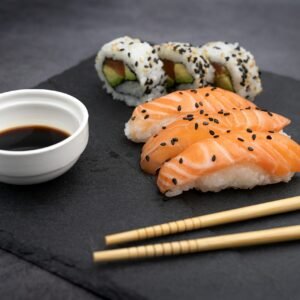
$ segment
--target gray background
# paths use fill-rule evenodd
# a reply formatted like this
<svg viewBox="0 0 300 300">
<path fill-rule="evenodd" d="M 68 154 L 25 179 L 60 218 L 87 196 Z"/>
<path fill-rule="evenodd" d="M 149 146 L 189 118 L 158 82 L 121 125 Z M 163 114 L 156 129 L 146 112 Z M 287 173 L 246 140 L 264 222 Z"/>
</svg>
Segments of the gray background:
<svg viewBox="0 0 300 300">
<path fill-rule="evenodd" d="M 126 34 L 154 42 L 167 41 L 188 41 L 197 45 L 212 40 L 238 41 L 243 46 L 254 54 L 261 69 L 300 79 L 300 60 L 299 56 L 300 48 L 299 30 L 300 26 L 300 1 L 259 0 L 253 1 L 214 1 L 210 0 L 200 1 L 106 1 L 100 0 L 20 1 L 0 0 L 0 92 L 21 88 L 28 88 L 76 64 L 83 59 L 95 53 L 104 42 Z M 45 271 L 40 269 L 5 252 L 0 252 L 0 291 L 1 299 L 54 299 L 94 299 L 94 296 Z"/>
</svg>

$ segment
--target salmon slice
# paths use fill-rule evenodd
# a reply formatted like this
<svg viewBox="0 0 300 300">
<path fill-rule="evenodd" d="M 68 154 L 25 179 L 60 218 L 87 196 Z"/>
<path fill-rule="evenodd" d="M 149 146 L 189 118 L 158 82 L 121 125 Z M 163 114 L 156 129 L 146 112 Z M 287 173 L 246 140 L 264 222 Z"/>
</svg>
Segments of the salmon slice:
<svg viewBox="0 0 300 300">
<path fill-rule="evenodd" d="M 242 109 L 255 107 L 255 105 L 251 102 L 234 93 L 218 88 L 206 87 L 200 89 L 180 91 L 175 92 L 156 99 L 150 102 L 144 103 L 136 107 L 130 119 L 126 124 L 125 129 L 125 135 L 131 140 L 135 142 L 144 142 L 151 136 L 158 132 L 162 126 L 169 124 L 176 119 L 177 116 L 183 113 L 192 112 L 198 110 L 202 110 L 206 113 L 216 113 L 222 110 L 226 112 L 234 109 Z"/>
<path fill-rule="evenodd" d="M 160 170 L 157 182 L 160 191 L 168 196 L 174 196 L 182 193 L 182 191 L 194 188 L 204 191 L 218 191 L 228 187 L 239 188 L 251 188 L 257 185 L 261 185 L 275 183 L 282 181 L 288 182 L 295 173 L 300 171 L 300 146 L 286 135 L 279 133 L 270 133 L 240 131 L 221 136 L 217 139 L 209 138 L 191 145 L 178 155 L 164 164 Z"/>
<path fill-rule="evenodd" d="M 278 114 L 253 109 L 251 110 L 246 110 L 223 113 L 221 110 L 218 114 L 212 114 L 205 116 L 198 112 L 184 115 L 164 128 L 155 135 L 149 138 L 145 144 L 142 151 L 140 164 L 142 169 L 147 173 L 154 174 L 160 168 L 163 163 L 179 154 L 189 146 L 204 139 L 214 137 L 216 140 L 221 135 L 226 134 L 234 130 L 241 130 L 250 133 L 253 131 L 279 131 L 289 124 L 290 120 Z"/>
</svg>

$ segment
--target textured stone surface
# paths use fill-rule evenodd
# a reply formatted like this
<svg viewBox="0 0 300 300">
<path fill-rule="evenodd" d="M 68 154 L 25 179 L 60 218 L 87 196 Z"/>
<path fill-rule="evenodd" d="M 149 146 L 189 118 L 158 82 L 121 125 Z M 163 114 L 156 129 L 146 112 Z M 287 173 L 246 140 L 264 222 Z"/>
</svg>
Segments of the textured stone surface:
<svg viewBox="0 0 300 300">
<path fill-rule="evenodd" d="M 144 262 L 131 262 L 101 265 L 92 264 L 91 255 L 93 250 L 103 249 L 103 236 L 108 233 L 126 230 L 132 228 L 244 206 L 299 194 L 300 177 L 296 176 L 291 182 L 256 188 L 252 190 L 228 190 L 217 193 L 201 193 L 190 191 L 168 201 L 156 190 L 155 178 L 142 173 L 139 168 L 140 145 L 132 143 L 125 138 L 123 131 L 125 122 L 130 117 L 132 109 L 118 101 L 114 101 L 102 90 L 94 69 L 92 57 L 79 65 L 39 85 L 39 88 L 54 89 L 71 94 L 80 99 L 88 108 L 90 115 L 90 139 L 88 147 L 79 161 L 69 172 L 53 181 L 35 186 L 11 186 L 0 184 L 0 247 L 8 250 L 105 298 L 112 299 L 193 299 L 200 295 L 205 299 L 266 299 L 280 299 L 291 292 L 300 293 L 297 275 L 300 265 L 299 242 L 248 249 L 237 249 L 212 253 L 189 255 L 184 257 L 160 259 Z M 284 114 L 293 120 L 286 132 L 298 140 L 300 120 L 298 116 L 300 91 L 298 81 L 285 77 L 263 72 L 262 77 L 265 84 L 264 93 L 256 99 L 262 107 Z M 189 238 L 297 224 L 299 223 L 300 212 L 214 228 L 184 234 L 184 238 Z M 163 239 L 165 240 L 179 239 L 179 235 Z M 285 97 L 288 90 L 290 97 Z"/>
<path fill-rule="evenodd" d="M 46 300 L 55 299 L 59 300 L 84 299 L 92 300 L 95 299 L 99 299 L 99 297 L 94 295 L 87 291 L 74 285 L 67 281 L 33 265 L 32 264 L 4 251 L 0 251 L 0 291 L 1 299 L 5 300 L 24 299 L 42 299 Z"/>
</svg>

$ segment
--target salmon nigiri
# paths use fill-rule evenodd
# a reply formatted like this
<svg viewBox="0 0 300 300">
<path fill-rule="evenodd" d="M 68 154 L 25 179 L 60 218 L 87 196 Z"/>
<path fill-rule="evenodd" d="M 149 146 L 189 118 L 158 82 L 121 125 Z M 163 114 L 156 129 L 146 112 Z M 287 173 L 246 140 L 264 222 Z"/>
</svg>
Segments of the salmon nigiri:
<svg viewBox="0 0 300 300">
<path fill-rule="evenodd" d="M 164 164 L 160 170 L 157 182 L 160 191 L 168 196 L 174 196 L 182 193 L 183 191 L 195 188 L 204 192 L 209 191 L 219 191 L 226 188 L 252 188 L 257 185 L 262 185 L 276 183 L 283 181 L 288 182 L 296 172 L 300 172 L 300 146 L 294 141 L 284 134 L 278 133 L 248 132 L 244 131 L 224 135 L 217 139 L 209 138 L 194 144 L 190 146 L 180 154 Z"/>
<path fill-rule="evenodd" d="M 258 131 L 279 131 L 289 124 L 291 120 L 277 114 L 254 109 L 223 113 L 221 110 L 218 114 L 212 114 L 208 116 L 204 116 L 203 114 L 195 113 L 185 115 L 167 126 L 157 134 L 148 139 L 143 148 L 142 152 L 140 165 L 143 170 L 148 173 L 153 174 L 159 169 L 164 162 L 174 157 L 191 145 L 204 139 L 214 137 L 215 139 L 224 134 L 237 130 L 246 131 L 250 134 L 253 130 Z"/>
<path fill-rule="evenodd" d="M 150 102 L 144 103 L 136 107 L 130 119 L 126 124 L 125 129 L 125 135 L 131 140 L 135 142 L 144 142 L 151 136 L 158 132 L 162 126 L 169 124 L 176 119 L 177 116 L 183 113 L 192 112 L 198 110 L 202 110 L 206 113 L 216 113 L 222 110 L 227 112 L 233 108 L 238 108 L 238 109 L 255 107 L 255 105 L 251 102 L 234 93 L 218 88 L 207 87 L 199 89 L 180 91 L 175 92 L 156 99 Z"/>
</svg>

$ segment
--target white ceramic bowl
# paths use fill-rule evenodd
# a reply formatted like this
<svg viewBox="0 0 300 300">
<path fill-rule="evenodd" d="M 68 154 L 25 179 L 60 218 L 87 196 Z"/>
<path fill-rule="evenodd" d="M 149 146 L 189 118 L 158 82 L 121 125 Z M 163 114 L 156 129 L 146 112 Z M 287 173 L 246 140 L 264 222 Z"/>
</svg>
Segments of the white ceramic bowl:
<svg viewBox="0 0 300 300">
<path fill-rule="evenodd" d="M 8 92 L 0 94 L 0 132 L 7 129 L 16 127 L 32 125 L 42 125 L 57 128 L 69 133 L 71 135 L 62 141 L 51 146 L 35 150 L 21 151 L 12 151 L 0 150 L 0 181 L 12 184 L 32 184 L 39 183 L 50 180 L 61 175 L 71 168 L 76 162 L 84 150 L 87 144 L 89 135 L 88 128 L 88 112 L 85 106 L 77 99 L 69 95 L 55 91 L 38 89 L 20 90 Z"/>
</svg>

